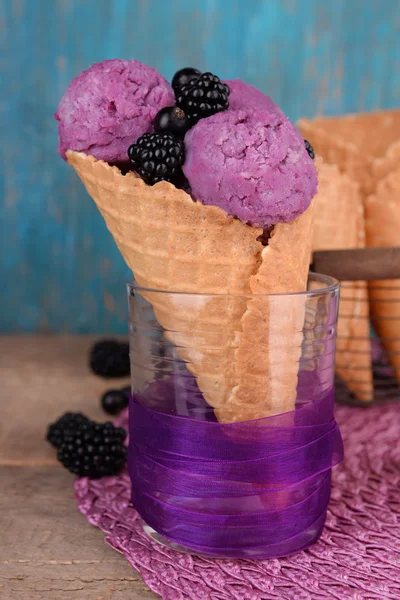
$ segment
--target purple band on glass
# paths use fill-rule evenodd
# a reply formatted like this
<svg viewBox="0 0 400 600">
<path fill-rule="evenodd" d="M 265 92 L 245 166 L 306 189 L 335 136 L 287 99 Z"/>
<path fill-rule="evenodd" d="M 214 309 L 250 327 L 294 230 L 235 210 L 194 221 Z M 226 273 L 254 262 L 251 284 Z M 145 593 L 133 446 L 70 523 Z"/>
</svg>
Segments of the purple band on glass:
<svg viewBox="0 0 400 600">
<path fill-rule="evenodd" d="M 323 399 L 290 412 L 249 422 L 222 424 L 161 413 L 144 406 L 135 399 L 130 400 L 130 436 L 128 462 L 132 486 L 132 501 L 144 521 L 159 533 L 177 544 L 191 549 L 196 553 L 228 557 L 276 558 L 304 549 L 317 540 L 322 531 L 330 495 L 331 468 L 343 460 L 343 446 L 339 430 L 333 415 L 334 396 L 333 391 Z"/>
</svg>

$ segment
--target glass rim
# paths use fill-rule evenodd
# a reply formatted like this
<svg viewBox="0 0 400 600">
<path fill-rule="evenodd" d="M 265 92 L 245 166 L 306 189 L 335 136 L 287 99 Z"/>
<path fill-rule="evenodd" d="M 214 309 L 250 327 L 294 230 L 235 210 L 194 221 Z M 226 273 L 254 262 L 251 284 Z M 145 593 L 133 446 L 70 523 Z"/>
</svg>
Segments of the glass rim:
<svg viewBox="0 0 400 600">
<path fill-rule="evenodd" d="M 138 285 L 134 279 L 133 282 L 127 282 L 126 286 L 129 291 L 134 290 L 140 293 L 142 291 L 147 293 L 172 294 L 182 296 L 207 297 L 286 297 L 291 296 L 295 297 L 308 296 L 313 296 L 332 293 L 339 290 L 340 286 L 340 282 L 333 277 L 313 272 L 309 272 L 308 276 L 308 280 L 319 282 L 326 285 L 316 289 L 299 292 L 271 293 L 219 293 L 189 292 L 152 288 Z"/>
</svg>

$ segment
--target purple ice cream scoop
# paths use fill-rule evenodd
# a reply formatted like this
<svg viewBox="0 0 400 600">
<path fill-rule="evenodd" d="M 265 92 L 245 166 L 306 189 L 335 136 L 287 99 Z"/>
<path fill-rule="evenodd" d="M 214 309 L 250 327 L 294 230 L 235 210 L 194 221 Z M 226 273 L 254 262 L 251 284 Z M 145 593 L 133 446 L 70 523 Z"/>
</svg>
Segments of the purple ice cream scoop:
<svg viewBox="0 0 400 600">
<path fill-rule="evenodd" d="M 230 87 L 229 104 L 229 110 L 247 110 L 256 108 L 261 109 L 263 108 L 271 112 L 276 112 L 280 114 L 283 114 L 279 107 L 275 105 L 271 98 L 263 93 L 252 85 L 246 83 L 239 79 L 229 80 L 223 81 Z"/>
<path fill-rule="evenodd" d="M 183 169 L 191 187 L 193 197 L 205 204 L 218 206 L 231 215 L 251 225 L 267 229 L 278 222 L 290 222 L 306 210 L 317 190 L 317 175 L 313 162 L 307 153 L 303 139 L 294 126 L 281 112 L 262 107 L 254 110 L 228 110 L 199 121 L 185 136 L 186 158 Z"/>
<path fill-rule="evenodd" d="M 174 104 L 174 93 L 168 82 L 154 69 L 134 60 L 129 61 L 116 59 L 102 61 L 91 66 L 72 81 L 60 103 L 55 116 L 59 123 L 59 141 L 58 152 L 64 158 L 67 149 L 81 151 L 108 162 L 115 163 L 128 162 L 127 149 L 142 134 L 152 131 L 153 121 L 158 111 L 163 107 Z"/>
</svg>

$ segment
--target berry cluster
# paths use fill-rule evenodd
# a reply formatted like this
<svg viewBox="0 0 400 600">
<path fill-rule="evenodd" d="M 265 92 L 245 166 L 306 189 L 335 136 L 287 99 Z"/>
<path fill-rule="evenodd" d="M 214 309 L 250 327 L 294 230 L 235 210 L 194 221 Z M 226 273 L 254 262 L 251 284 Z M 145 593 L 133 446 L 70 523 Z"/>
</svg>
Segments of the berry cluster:
<svg viewBox="0 0 400 600">
<path fill-rule="evenodd" d="M 135 144 L 130 146 L 128 153 L 134 169 L 147 184 L 152 185 L 163 180 L 168 181 L 173 181 L 181 172 L 181 167 L 184 161 L 184 145 L 182 139 L 170 133 L 155 133 L 151 134 L 145 134 L 139 138 Z"/>
<path fill-rule="evenodd" d="M 67 412 L 55 422 L 48 427 L 46 439 L 56 448 L 60 447 L 65 440 L 65 437 L 74 433 L 80 426 L 88 421 L 87 417 L 80 413 Z"/>
<path fill-rule="evenodd" d="M 48 427 L 47 439 L 57 450 L 57 457 L 66 469 L 79 476 L 86 476 L 95 479 L 105 476 L 117 475 L 125 466 L 127 454 L 127 449 L 124 443 L 127 434 L 124 429 L 115 427 L 111 422 L 97 423 L 79 413 L 67 413 Z"/>
<path fill-rule="evenodd" d="M 124 444 L 126 433 L 124 429 L 114 426 L 111 422 L 97 423 L 81 413 L 67 412 L 48 427 L 46 438 L 57 450 L 57 457 L 66 469 L 79 476 L 87 476 L 94 479 L 118 474 L 126 464 L 127 450 Z M 94 373 L 103 377 L 115 377 L 126 376 L 130 374 L 129 351 L 129 343 L 106 339 L 98 342 L 92 347 L 89 353 L 89 361 L 90 367 Z M 101 405 L 105 412 L 111 415 L 119 414 L 123 409 L 127 408 L 131 391 L 130 386 L 106 391 L 101 398 Z"/>
<path fill-rule="evenodd" d="M 147 184 L 152 185 L 163 180 L 176 183 L 184 179 L 181 168 L 185 159 L 184 145 L 182 140 L 189 128 L 202 119 L 227 109 L 229 105 L 228 99 L 230 91 L 228 85 L 222 83 L 218 77 L 208 72 L 203 74 L 195 68 L 184 68 L 176 73 L 172 80 L 172 86 L 175 92 L 176 106 L 165 107 L 159 111 L 155 118 L 154 125 L 155 134 L 145 134 L 129 147 L 128 154 L 133 168 Z"/>
<path fill-rule="evenodd" d="M 221 82 L 219 78 L 211 73 L 205 73 L 196 79 L 194 79 L 176 89 L 176 104 L 187 113 L 191 126 L 200 120 L 227 109 L 229 105 L 228 99 L 230 91 L 228 85 Z"/>
</svg>

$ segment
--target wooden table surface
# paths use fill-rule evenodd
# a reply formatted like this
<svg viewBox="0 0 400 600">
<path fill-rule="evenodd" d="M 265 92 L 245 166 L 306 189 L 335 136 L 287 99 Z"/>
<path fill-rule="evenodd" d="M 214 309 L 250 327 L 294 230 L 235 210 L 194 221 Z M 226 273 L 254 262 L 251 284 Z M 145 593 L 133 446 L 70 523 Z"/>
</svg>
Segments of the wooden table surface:
<svg viewBox="0 0 400 600">
<path fill-rule="evenodd" d="M 91 375 L 87 367 L 87 352 L 95 337 L 51 336 L 0 336 L 0 403 L 2 415 L 0 429 L 0 600 L 152 600 L 159 598 L 148 589 L 139 575 L 124 558 L 105 544 L 102 532 L 88 524 L 76 508 L 73 496 L 73 477 L 56 462 L 54 450 L 44 439 L 47 424 L 67 410 L 79 410 L 98 420 L 107 420 L 99 405 L 99 396 L 113 383 Z M 117 384 L 126 385 L 126 379 Z"/>
</svg>

